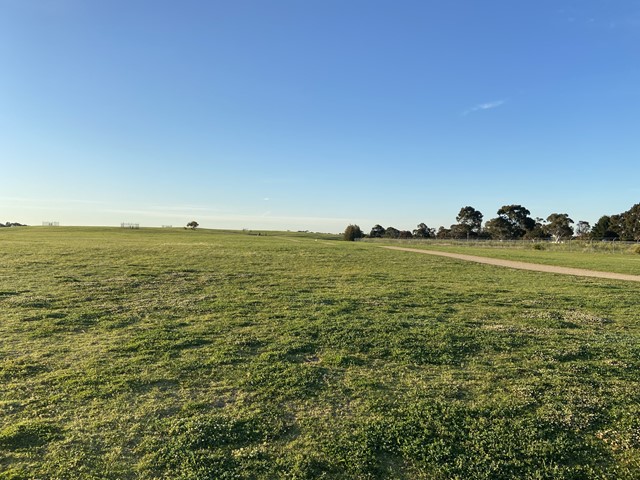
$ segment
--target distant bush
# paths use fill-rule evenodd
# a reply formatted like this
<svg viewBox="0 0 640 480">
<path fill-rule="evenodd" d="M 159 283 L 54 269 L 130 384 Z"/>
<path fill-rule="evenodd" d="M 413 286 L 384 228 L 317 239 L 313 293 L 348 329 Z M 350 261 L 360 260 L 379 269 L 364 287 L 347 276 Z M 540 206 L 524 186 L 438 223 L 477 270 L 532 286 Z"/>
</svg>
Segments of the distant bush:
<svg viewBox="0 0 640 480">
<path fill-rule="evenodd" d="M 27 225 L 16 222 L 8 222 L 4 223 L 0 223 L 0 227 L 16 227 L 25 226 Z"/>
<path fill-rule="evenodd" d="M 640 244 L 637 244 L 630 248 L 631 253 L 640 254 Z"/>
<path fill-rule="evenodd" d="M 353 241 L 365 237 L 362 231 L 358 225 L 348 225 L 343 235 L 343 239 L 347 241 Z"/>
<path fill-rule="evenodd" d="M 532 248 L 535 250 L 545 250 L 545 246 L 543 244 L 537 243 L 535 244 L 534 244 Z"/>
</svg>

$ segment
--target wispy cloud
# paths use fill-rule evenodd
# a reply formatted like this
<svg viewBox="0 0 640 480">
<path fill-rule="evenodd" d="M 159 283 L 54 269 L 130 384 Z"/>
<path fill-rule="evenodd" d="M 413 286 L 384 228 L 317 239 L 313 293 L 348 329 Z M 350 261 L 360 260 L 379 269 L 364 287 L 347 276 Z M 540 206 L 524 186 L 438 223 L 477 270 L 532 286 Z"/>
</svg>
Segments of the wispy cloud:
<svg viewBox="0 0 640 480">
<path fill-rule="evenodd" d="M 560 19 L 576 26 L 586 26 L 593 28 L 614 30 L 623 29 L 638 29 L 640 26 L 640 13 L 632 2 L 625 3 L 621 2 L 612 10 L 608 8 L 607 12 L 598 8 L 590 8 L 577 2 L 577 7 L 557 10 Z"/>
<path fill-rule="evenodd" d="M 506 100 L 499 100 L 497 101 L 487 102 L 479 104 L 473 107 L 466 110 L 461 114 L 464 116 L 478 111 L 494 109 L 501 106 L 506 103 Z"/>
</svg>

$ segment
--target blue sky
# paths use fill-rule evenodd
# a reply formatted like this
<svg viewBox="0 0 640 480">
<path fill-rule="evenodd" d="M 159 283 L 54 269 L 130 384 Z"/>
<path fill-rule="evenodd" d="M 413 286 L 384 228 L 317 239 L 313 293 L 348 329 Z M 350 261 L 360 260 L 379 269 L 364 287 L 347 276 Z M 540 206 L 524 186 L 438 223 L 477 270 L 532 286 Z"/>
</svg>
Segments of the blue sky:
<svg viewBox="0 0 640 480">
<path fill-rule="evenodd" d="M 39 225 L 45 219 L 67 225 L 112 225 L 133 221 L 144 226 L 183 225 L 192 219 L 209 228 L 262 228 L 340 232 L 351 222 L 368 231 L 375 223 L 410 230 L 422 221 L 433 227 L 451 225 L 462 206 L 473 205 L 488 219 L 504 204 L 523 204 L 536 218 L 559 212 L 593 223 L 603 214 L 621 213 L 640 200 L 640 1 L 530 1 L 424 0 L 420 1 L 336 0 L 280 1 L 0 0 L 0 211 L 1 219 Z"/>
</svg>

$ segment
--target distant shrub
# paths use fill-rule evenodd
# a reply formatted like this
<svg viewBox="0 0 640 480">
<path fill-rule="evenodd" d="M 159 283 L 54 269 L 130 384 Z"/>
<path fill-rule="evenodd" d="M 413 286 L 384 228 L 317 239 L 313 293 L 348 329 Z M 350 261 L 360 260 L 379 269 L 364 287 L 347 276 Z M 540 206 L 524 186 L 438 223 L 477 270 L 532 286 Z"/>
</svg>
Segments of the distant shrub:
<svg viewBox="0 0 640 480">
<path fill-rule="evenodd" d="M 353 241 L 365 237 L 362 231 L 358 225 L 348 225 L 343 235 L 343 239 L 347 241 Z"/>
<path fill-rule="evenodd" d="M 630 248 L 631 253 L 640 254 L 640 244 L 637 244 Z"/>
<path fill-rule="evenodd" d="M 543 244 L 537 243 L 533 245 L 533 249 L 536 250 L 545 250 L 545 246 Z"/>
</svg>

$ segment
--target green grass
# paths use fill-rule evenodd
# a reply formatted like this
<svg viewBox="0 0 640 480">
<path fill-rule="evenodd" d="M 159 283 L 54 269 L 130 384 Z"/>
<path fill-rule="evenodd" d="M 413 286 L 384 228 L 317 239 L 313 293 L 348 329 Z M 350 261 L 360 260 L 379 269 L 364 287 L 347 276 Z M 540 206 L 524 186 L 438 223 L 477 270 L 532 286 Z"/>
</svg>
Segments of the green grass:
<svg viewBox="0 0 640 480">
<path fill-rule="evenodd" d="M 477 242 L 472 242 L 468 245 L 459 241 L 402 241 L 368 240 L 373 245 L 399 245 L 413 248 L 417 248 L 519 261 L 559 266 L 579 268 L 627 274 L 640 275 L 640 254 L 635 252 L 636 245 L 625 244 L 616 246 L 614 251 L 610 245 L 603 245 L 610 248 L 604 250 L 587 243 L 574 242 L 571 246 L 565 244 L 508 242 L 504 246 L 497 242 L 484 242 L 489 244 L 484 246 Z"/>
<path fill-rule="evenodd" d="M 423 478 L 428 479 L 632 479 L 640 477 L 640 335 L 637 284 L 521 271 L 386 250 L 365 242 L 337 242 L 309 234 L 271 234 L 256 236 L 233 232 L 144 229 L 17 228 L 0 230 L 0 478 L 201 479 Z"/>
</svg>

